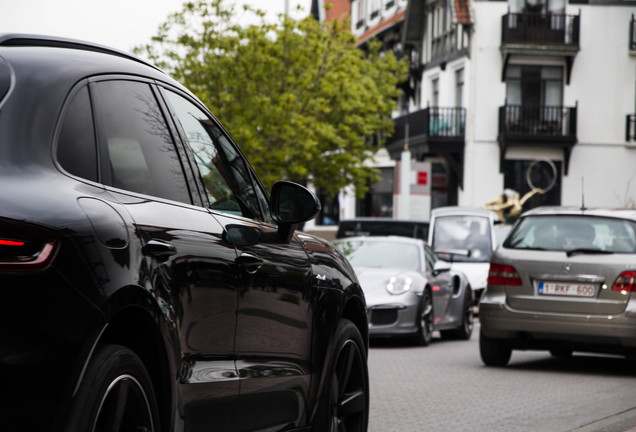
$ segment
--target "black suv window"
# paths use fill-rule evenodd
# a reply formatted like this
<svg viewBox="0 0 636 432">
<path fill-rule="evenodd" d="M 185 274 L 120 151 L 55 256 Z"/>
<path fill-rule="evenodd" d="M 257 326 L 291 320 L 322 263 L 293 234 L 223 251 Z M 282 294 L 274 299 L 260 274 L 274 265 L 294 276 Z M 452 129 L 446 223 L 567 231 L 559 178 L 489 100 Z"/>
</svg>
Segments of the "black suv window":
<svg viewBox="0 0 636 432">
<path fill-rule="evenodd" d="M 95 137 L 90 101 L 87 87 L 82 87 L 74 96 L 69 105 L 64 118 L 58 142 L 57 157 L 62 167 L 71 174 L 94 181 L 98 181 L 97 156 Z"/>
<path fill-rule="evenodd" d="M 207 114 L 185 98 L 171 91 L 166 91 L 165 95 L 172 107 L 181 125 L 181 131 L 187 144 L 192 150 L 211 209 L 259 220 L 263 220 L 262 213 L 249 170 L 243 158 L 221 129 Z"/>
<path fill-rule="evenodd" d="M 91 85 L 100 149 L 104 158 L 109 164 L 102 174 L 102 181 L 112 186 L 131 191 L 187 203 L 191 203 L 189 192 L 180 160 L 172 138 L 154 94 L 149 85 L 141 82 L 115 80 L 99 82 Z"/>
</svg>

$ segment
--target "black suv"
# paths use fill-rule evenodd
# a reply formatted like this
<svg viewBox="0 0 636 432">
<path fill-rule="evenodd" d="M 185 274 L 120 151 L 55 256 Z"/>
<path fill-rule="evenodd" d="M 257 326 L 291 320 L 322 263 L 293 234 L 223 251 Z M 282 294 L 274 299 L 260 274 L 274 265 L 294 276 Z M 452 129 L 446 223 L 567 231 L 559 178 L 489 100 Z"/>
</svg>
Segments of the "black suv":
<svg viewBox="0 0 636 432">
<path fill-rule="evenodd" d="M 28 35 L 0 35 L 0 297 L 5 308 L 0 316 L 0 431 L 175 431 L 332 430 L 365 431 L 368 419 L 367 324 L 364 298 L 350 264 L 327 242 L 295 231 L 295 226 L 316 216 L 320 204 L 312 193 L 295 183 L 278 182 L 269 197 L 231 137 L 200 101 L 160 70 L 125 53 L 78 41 Z"/>
</svg>

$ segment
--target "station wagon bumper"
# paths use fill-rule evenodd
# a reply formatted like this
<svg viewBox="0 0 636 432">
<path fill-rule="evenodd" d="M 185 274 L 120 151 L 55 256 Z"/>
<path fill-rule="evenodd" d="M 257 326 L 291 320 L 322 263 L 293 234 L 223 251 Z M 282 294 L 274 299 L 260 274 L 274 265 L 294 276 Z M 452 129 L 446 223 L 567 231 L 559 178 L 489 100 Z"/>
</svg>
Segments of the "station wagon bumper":
<svg viewBox="0 0 636 432">
<path fill-rule="evenodd" d="M 514 348 L 525 349 L 549 349 L 558 345 L 565 345 L 575 350 L 601 352 L 623 352 L 636 350 L 636 302 L 630 301 L 625 313 L 609 315 L 571 314 L 522 311 L 513 309 L 505 303 L 505 297 L 486 295 L 479 304 L 481 331 L 490 338 L 507 339 Z"/>
</svg>

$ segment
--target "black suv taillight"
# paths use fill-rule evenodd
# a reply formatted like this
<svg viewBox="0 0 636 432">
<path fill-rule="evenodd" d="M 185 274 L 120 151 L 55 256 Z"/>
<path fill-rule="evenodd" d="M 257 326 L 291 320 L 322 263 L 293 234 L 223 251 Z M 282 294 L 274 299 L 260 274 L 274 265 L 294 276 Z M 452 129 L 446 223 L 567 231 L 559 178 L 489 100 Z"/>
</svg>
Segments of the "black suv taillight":
<svg viewBox="0 0 636 432">
<path fill-rule="evenodd" d="M 30 271 L 41 270 L 50 264 L 53 259 L 58 248 L 59 242 L 51 235 L 43 230 L 21 223 L 0 220 L 0 271 Z"/>
</svg>

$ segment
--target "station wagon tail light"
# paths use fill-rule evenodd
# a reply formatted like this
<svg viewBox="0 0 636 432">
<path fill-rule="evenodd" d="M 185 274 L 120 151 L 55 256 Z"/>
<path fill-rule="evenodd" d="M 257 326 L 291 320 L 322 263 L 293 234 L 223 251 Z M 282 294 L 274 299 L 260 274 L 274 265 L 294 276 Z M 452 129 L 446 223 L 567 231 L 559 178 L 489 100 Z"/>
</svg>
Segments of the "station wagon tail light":
<svg viewBox="0 0 636 432">
<path fill-rule="evenodd" d="M 636 271 L 625 271 L 617 278 L 612 287 L 612 291 L 624 291 L 628 292 L 632 291 L 636 292 Z"/>
<path fill-rule="evenodd" d="M 0 271 L 31 271 L 40 270 L 48 266 L 53 259 L 58 248 L 58 241 L 48 234 L 24 225 L 16 223 L 9 223 L 0 221 Z"/>
<path fill-rule="evenodd" d="M 519 275 L 516 270 L 513 266 L 500 264 L 491 263 L 490 266 L 488 278 L 488 284 L 494 285 L 517 286 L 522 286 L 522 281 Z"/>
</svg>

